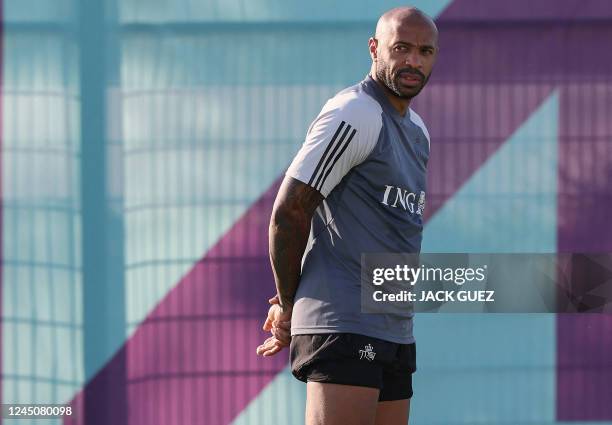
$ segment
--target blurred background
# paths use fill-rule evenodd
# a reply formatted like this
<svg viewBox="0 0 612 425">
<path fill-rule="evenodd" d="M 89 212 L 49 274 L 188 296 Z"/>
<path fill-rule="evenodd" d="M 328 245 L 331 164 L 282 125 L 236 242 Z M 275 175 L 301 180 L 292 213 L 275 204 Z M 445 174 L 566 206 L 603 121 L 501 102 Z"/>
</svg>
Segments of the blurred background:
<svg viewBox="0 0 612 425">
<path fill-rule="evenodd" d="M 274 286 L 267 256 L 267 225 L 278 182 L 324 102 L 342 88 L 360 81 L 370 69 L 367 41 L 380 14 L 400 2 L 355 0 L 295 2 L 275 0 L 2 0 L 1 229 L 2 403 L 72 403 L 77 413 L 69 420 L 19 420 L 18 424 L 303 424 L 305 386 L 289 375 L 287 350 L 272 358 L 258 359 L 254 350 L 266 336 L 261 327 Z M 440 53 L 432 78 L 412 106 L 423 118 L 432 137 L 423 252 L 612 252 L 612 55 L 612 3 L 605 0 L 416 0 L 411 2 L 435 18 L 440 30 Z M 608 314 L 425 314 L 415 317 L 418 367 L 410 424 L 612 424 L 612 316 Z"/>
</svg>

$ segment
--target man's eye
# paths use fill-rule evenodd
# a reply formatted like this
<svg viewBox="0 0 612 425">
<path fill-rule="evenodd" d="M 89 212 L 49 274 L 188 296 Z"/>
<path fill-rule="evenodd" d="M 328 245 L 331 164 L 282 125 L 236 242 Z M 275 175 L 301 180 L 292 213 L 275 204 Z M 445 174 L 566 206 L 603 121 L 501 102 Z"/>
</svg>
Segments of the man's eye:
<svg viewBox="0 0 612 425">
<path fill-rule="evenodd" d="M 402 51 L 406 50 L 406 46 L 403 46 L 399 45 L 401 46 L 397 46 L 393 49 L 396 51 Z"/>
</svg>

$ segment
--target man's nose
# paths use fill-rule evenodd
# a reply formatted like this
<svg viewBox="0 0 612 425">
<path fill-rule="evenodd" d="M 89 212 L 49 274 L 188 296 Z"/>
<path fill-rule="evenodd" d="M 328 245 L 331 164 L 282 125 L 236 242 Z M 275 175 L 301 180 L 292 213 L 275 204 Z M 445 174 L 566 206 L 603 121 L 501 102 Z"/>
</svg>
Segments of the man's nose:
<svg viewBox="0 0 612 425">
<path fill-rule="evenodd" d="M 417 49 L 411 49 L 407 54 L 405 60 L 406 65 L 421 70 L 423 65 L 422 60 L 422 59 Z"/>
</svg>

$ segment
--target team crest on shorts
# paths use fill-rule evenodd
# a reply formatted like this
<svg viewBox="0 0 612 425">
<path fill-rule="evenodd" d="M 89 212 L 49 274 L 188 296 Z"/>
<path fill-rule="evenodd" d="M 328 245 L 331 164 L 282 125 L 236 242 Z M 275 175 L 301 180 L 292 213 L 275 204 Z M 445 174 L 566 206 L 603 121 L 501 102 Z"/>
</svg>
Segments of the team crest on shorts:
<svg viewBox="0 0 612 425">
<path fill-rule="evenodd" d="M 369 344 L 364 347 L 364 349 L 359 350 L 360 355 L 360 359 L 366 359 L 369 361 L 373 361 L 375 357 L 376 353 L 373 350 L 373 346 Z"/>
</svg>

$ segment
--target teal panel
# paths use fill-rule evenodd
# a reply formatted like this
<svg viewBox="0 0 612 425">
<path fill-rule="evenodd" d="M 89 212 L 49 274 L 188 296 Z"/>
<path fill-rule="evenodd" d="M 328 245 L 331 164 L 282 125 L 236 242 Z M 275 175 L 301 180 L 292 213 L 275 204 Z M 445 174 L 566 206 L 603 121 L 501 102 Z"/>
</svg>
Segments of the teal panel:
<svg viewBox="0 0 612 425">
<path fill-rule="evenodd" d="M 83 385 L 84 375 L 83 365 L 82 320 L 83 316 L 80 235 L 81 224 L 79 186 L 79 117 L 77 48 L 73 40 L 61 33 L 10 31 L 5 30 L 3 37 L 2 134 L 2 361 L 2 403 L 64 403 Z M 23 7 L 24 14 L 33 20 L 54 19 L 56 12 L 63 15 L 69 2 L 57 2 L 57 11 L 51 7 L 43 7 L 42 2 L 25 2 L 4 3 L 8 19 L 12 19 L 15 8 Z M 42 420 L 34 423 L 59 423 Z M 37 5 L 41 7 L 34 10 L 26 9 Z"/>
<path fill-rule="evenodd" d="M 241 413 L 231 424 L 234 425 L 247 425 L 280 423 L 289 425 L 294 424 L 303 424 L 304 420 L 306 393 L 306 385 L 294 378 L 288 366 L 272 380 L 262 391 Z M 278 355 L 286 355 L 286 351 Z"/>
<path fill-rule="evenodd" d="M 3 10 L 3 20 L 8 23 L 21 22 L 33 23 L 37 22 L 58 23 L 69 23 L 73 21 L 75 16 L 74 4 L 74 0 L 3 0 L 2 4 Z"/>
<path fill-rule="evenodd" d="M 281 0 L 257 0 L 253 1 L 241 0 L 209 0 L 205 1 L 195 0 L 180 0 L 176 1 L 162 0 L 125 0 L 119 3 L 121 22 L 163 22 L 182 21 L 205 22 L 324 22 L 374 21 L 380 14 L 389 9 L 401 5 L 394 1 L 386 0 L 373 2 L 365 0 L 347 1 L 333 1 L 317 0 L 306 2 L 289 2 Z M 409 3 L 420 8 L 432 16 L 437 16 L 452 0 L 416 0 Z"/>
</svg>

